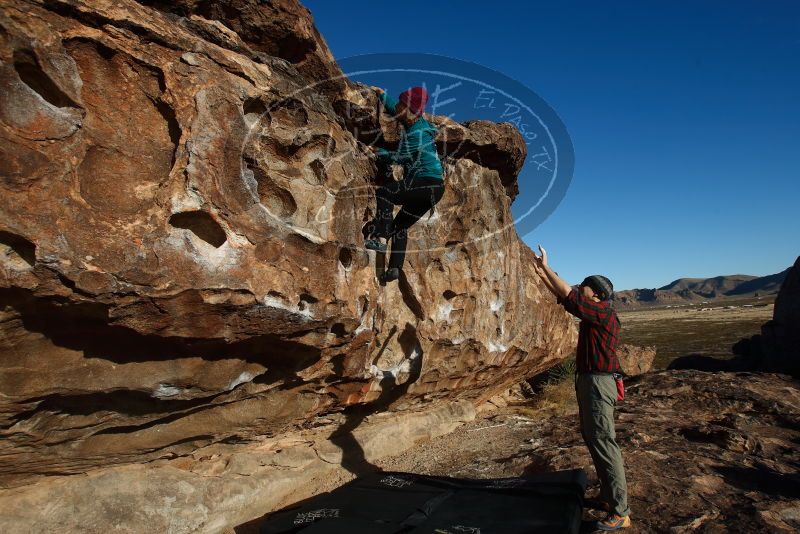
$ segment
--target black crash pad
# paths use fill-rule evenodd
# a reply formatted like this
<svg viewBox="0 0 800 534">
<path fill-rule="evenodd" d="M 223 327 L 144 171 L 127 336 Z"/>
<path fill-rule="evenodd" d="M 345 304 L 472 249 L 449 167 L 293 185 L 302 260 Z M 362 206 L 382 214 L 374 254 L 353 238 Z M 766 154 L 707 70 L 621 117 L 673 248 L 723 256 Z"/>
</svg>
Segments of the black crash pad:
<svg viewBox="0 0 800 534">
<path fill-rule="evenodd" d="M 582 470 L 570 470 L 516 478 L 490 479 L 461 479 L 392 472 L 384 472 L 359 478 L 329 493 L 322 494 L 268 516 L 259 529 L 262 534 L 340 534 L 421 533 L 440 534 L 480 534 L 577 533 L 581 525 L 582 501 L 586 486 L 586 473 Z"/>
</svg>

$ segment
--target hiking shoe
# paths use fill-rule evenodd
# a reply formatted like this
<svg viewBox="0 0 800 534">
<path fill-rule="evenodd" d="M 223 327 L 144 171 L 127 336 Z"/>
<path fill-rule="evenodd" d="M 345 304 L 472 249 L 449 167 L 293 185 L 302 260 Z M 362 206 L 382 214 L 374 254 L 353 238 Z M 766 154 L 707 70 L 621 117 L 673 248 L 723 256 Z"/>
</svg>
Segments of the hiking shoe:
<svg viewBox="0 0 800 534">
<path fill-rule="evenodd" d="M 387 283 L 398 279 L 400 275 L 400 270 L 397 268 L 390 268 L 382 274 L 379 280 L 384 283 Z"/>
<path fill-rule="evenodd" d="M 379 252 L 384 253 L 386 250 L 387 246 L 376 239 L 370 239 L 365 242 L 365 248 Z"/>
<path fill-rule="evenodd" d="M 620 530 L 631 526 L 631 521 L 629 516 L 610 515 L 607 518 L 601 521 L 597 521 L 594 526 L 594 531 L 607 532 Z"/>
</svg>

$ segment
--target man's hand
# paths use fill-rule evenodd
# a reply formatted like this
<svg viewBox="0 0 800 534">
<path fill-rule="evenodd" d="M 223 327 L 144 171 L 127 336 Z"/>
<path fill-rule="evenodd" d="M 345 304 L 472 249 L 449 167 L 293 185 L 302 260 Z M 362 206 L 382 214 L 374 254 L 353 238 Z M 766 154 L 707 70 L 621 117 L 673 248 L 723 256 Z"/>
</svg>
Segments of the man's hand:
<svg viewBox="0 0 800 534">
<path fill-rule="evenodd" d="M 548 256 L 546 251 L 540 244 L 539 247 L 540 256 L 534 252 L 535 264 L 537 270 L 548 289 L 558 297 L 563 298 L 567 296 L 571 291 L 571 287 L 556 274 L 552 270 L 548 264 Z"/>
<path fill-rule="evenodd" d="M 384 93 L 384 91 L 382 88 L 375 86 L 370 86 L 370 87 L 376 94 L 380 95 Z"/>
</svg>

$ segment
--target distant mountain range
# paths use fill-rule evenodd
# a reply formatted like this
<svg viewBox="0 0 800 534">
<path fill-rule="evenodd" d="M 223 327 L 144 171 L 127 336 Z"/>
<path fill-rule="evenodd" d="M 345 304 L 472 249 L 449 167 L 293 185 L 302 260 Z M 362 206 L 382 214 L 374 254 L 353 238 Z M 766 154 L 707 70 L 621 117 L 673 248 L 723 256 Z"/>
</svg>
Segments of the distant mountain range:
<svg viewBox="0 0 800 534">
<path fill-rule="evenodd" d="M 660 288 L 646 289 L 634 289 L 618 291 L 614 294 L 615 305 L 619 307 L 674 305 L 697 303 L 734 298 L 775 295 L 778 291 L 789 270 L 788 268 L 782 272 L 766 276 L 737 275 L 721 276 L 703 279 L 699 278 L 680 278 Z"/>
</svg>

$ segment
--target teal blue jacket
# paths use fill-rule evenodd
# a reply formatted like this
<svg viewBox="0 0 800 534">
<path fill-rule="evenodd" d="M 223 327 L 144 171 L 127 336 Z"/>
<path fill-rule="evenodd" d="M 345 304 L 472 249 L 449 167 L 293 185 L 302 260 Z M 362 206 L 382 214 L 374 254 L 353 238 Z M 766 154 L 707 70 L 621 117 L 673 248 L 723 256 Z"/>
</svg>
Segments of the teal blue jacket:
<svg viewBox="0 0 800 534">
<path fill-rule="evenodd" d="M 421 115 L 410 128 L 401 128 L 399 145 L 395 152 L 380 148 L 377 153 L 378 157 L 386 162 L 402 165 L 404 170 L 404 179 L 409 180 L 419 177 L 443 180 L 443 169 L 436 149 L 435 138 L 438 130 Z M 384 91 L 380 96 L 384 106 L 391 115 L 396 113 L 397 100 L 390 96 Z"/>
</svg>

